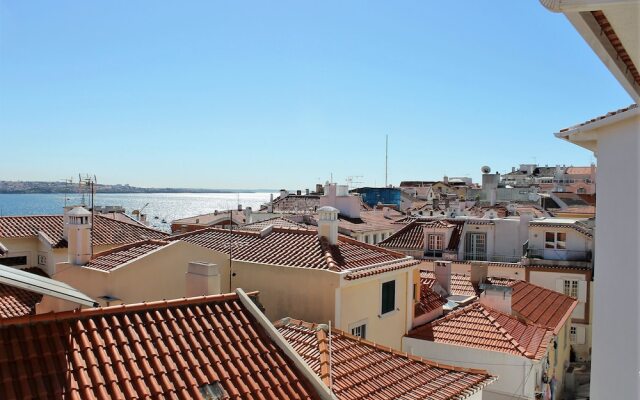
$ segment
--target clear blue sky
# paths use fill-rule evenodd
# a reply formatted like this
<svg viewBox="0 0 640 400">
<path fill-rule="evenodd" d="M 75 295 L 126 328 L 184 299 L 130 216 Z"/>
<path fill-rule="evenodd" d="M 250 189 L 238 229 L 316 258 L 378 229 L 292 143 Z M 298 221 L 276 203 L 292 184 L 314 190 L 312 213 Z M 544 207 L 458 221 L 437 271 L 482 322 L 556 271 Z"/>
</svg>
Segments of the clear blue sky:
<svg viewBox="0 0 640 400">
<path fill-rule="evenodd" d="M 96 174 L 100 182 L 152 186 L 237 188 L 305 188 L 332 176 L 340 183 L 349 175 L 363 175 L 365 185 L 384 183 L 384 135 L 389 134 L 389 182 L 397 185 L 401 179 L 429 179 L 465 175 L 477 178 L 484 163 L 501 172 L 520 163 L 587 165 L 592 159 L 592 153 L 552 137 L 553 132 L 633 102 L 564 17 L 547 11 L 538 1 L 260 1 L 0 1 L 0 180 L 56 180 L 86 172 Z"/>
</svg>

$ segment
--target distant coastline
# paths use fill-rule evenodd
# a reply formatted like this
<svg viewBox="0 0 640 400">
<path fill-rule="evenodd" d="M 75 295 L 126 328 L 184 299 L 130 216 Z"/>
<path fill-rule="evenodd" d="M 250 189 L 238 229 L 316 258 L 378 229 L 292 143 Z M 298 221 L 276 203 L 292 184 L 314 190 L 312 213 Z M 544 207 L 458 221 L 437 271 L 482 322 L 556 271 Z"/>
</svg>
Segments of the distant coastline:
<svg viewBox="0 0 640 400">
<path fill-rule="evenodd" d="M 275 192 L 278 190 L 266 189 L 219 189 L 197 188 L 147 188 L 131 186 L 127 184 L 117 184 L 113 185 L 97 184 L 95 188 L 96 193 L 109 193 L 116 194 L 139 193 L 239 193 L 237 192 L 250 193 Z M 59 182 L 27 181 L 0 181 L 0 194 L 39 194 L 70 193 L 68 194 L 80 193 L 78 184 Z"/>
</svg>

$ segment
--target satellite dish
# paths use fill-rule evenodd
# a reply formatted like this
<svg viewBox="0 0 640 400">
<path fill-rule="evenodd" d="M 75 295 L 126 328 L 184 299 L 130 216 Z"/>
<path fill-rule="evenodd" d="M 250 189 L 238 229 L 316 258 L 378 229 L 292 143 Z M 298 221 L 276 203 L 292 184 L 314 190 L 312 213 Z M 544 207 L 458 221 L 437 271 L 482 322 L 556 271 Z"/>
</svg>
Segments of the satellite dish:
<svg viewBox="0 0 640 400">
<path fill-rule="evenodd" d="M 491 172 L 491 168 L 488 166 L 483 166 L 481 169 L 481 171 L 482 173 L 487 174 Z"/>
</svg>

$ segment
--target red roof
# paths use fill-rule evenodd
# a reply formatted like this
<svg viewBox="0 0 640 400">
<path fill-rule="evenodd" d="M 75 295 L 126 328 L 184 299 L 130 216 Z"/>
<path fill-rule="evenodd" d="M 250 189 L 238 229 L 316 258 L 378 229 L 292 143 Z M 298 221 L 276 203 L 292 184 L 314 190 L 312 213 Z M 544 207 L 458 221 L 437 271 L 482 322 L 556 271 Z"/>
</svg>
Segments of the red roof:
<svg viewBox="0 0 640 400">
<path fill-rule="evenodd" d="M 36 304 L 40 302 L 43 296 L 40 294 L 27 290 L 4 284 L 0 284 L 0 319 L 16 317 L 27 315 L 35 314 L 35 310 Z M 23 271 L 30 272 L 39 275 L 49 277 L 46 273 L 39 268 L 36 267 L 24 268 Z"/>
<path fill-rule="evenodd" d="M 479 294 L 477 287 L 472 284 L 468 275 L 459 274 L 451 273 L 450 291 L 449 295 L 475 296 Z M 422 284 L 430 288 L 432 288 L 436 281 L 435 273 L 431 271 L 421 271 L 420 274 Z"/>
<path fill-rule="evenodd" d="M 531 323 L 523 323 L 513 316 L 499 312 L 477 302 L 452 312 L 441 318 L 411 330 L 407 336 L 413 338 L 431 341 L 439 343 L 504 352 L 538 360 L 544 356 L 548 345 L 553 338 L 553 332 L 545 327 Z"/>
<path fill-rule="evenodd" d="M 331 352 L 328 345 L 328 327 L 286 318 L 275 323 L 279 331 L 328 386 L 332 383 L 333 391 L 337 398 L 342 400 L 361 399 L 389 400 L 394 399 L 463 399 L 473 394 L 494 380 L 486 371 L 447 366 L 390 349 L 348 334 L 334 328 L 331 332 Z M 331 379 L 329 379 L 329 357 L 331 357 Z"/>
<path fill-rule="evenodd" d="M 43 233 L 53 248 L 67 248 L 67 242 L 63 235 L 63 215 L 45 215 L 43 216 L 22 216 L 0 217 L 0 237 L 37 237 L 39 232 Z M 130 243 L 147 239 L 161 239 L 169 235 L 153 229 L 116 220 L 95 214 L 93 235 L 94 246 Z"/>
<path fill-rule="evenodd" d="M 447 300 L 434 291 L 427 285 L 421 285 L 420 290 L 420 301 L 416 303 L 414 313 L 416 317 L 424 314 L 434 310 L 446 304 Z"/>
<path fill-rule="evenodd" d="M 439 219 L 435 220 L 415 220 L 385 240 L 379 243 L 380 246 L 394 249 L 419 250 L 425 248 L 425 229 L 428 230 L 432 228 L 437 229 L 453 229 L 449 242 L 447 245 L 446 250 L 454 251 L 458 249 L 461 236 L 465 221 L 457 220 L 446 220 Z"/>
<path fill-rule="evenodd" d="M 96 254 L 84 267 L 97 269 L 105 271 L 109 271 L 128 262 L 145 255 L 160 248 L 164 247 L 170 244 L 171 242 L 154 240 L 146 240 L 144 241 L 138 242 L 118 247 Z"/>
<path fill-rule="evenodd" d="M 279 228 L 275 227 L 269 235 L 261 236 L 259 232 L 238 231 L 210 228 L 181 235 L 173 236 L 170 240 L 182 240 L 228 254 L 231 246 L 232 258 L 235 260 L 316 269 L 322 269 L 340 272 L 362 267 L 373 266 L 383 263 L 391 263 L 407 260 L 403 254 L 360 242 L 345 236 L 339 236 L 337 245 L 332 245 L 324 238 L 320 238 L 316 231 L 297 229 Z M 382 270 L 375 269 L 369 270 L 368 274 L 386 272 Z"/>
<path fill-rule="evenodd" d="M 231 399 L 317 398 L 308 381 L 243 305 L 236 294 L 204 297 L 36 315 L 0 321 L 0 399 L 46 398 L 51 399 L 138 399 L 142 398 L 205 399 L 200 390 L 208 385 L 223 389 Z"/>
</svg>

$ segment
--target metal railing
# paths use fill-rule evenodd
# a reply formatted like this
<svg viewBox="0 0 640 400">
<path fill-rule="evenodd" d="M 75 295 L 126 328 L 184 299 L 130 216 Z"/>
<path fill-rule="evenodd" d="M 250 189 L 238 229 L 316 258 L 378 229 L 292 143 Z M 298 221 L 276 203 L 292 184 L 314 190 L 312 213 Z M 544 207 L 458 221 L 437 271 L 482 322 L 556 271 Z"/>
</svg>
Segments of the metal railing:
<svg viewBox="0 0 640 400">
<path fill-rule="evenodd" d="M 532 248 L 528 248 L 526 254 L 527 258 L 534 258 L 550 260 L 575 261 L 592 261 L 592 251 L 581 251 L 561 249 Z"/>
<path fill-rule="evenodd" d="M 521 256 L 517 255 L 504 255 L 496 254 L 489 256 L 485 253 L 464 253 L 464 261 L 485 261 L 507 263 L 516 263 L 521 260 Z"/>
</svg>

